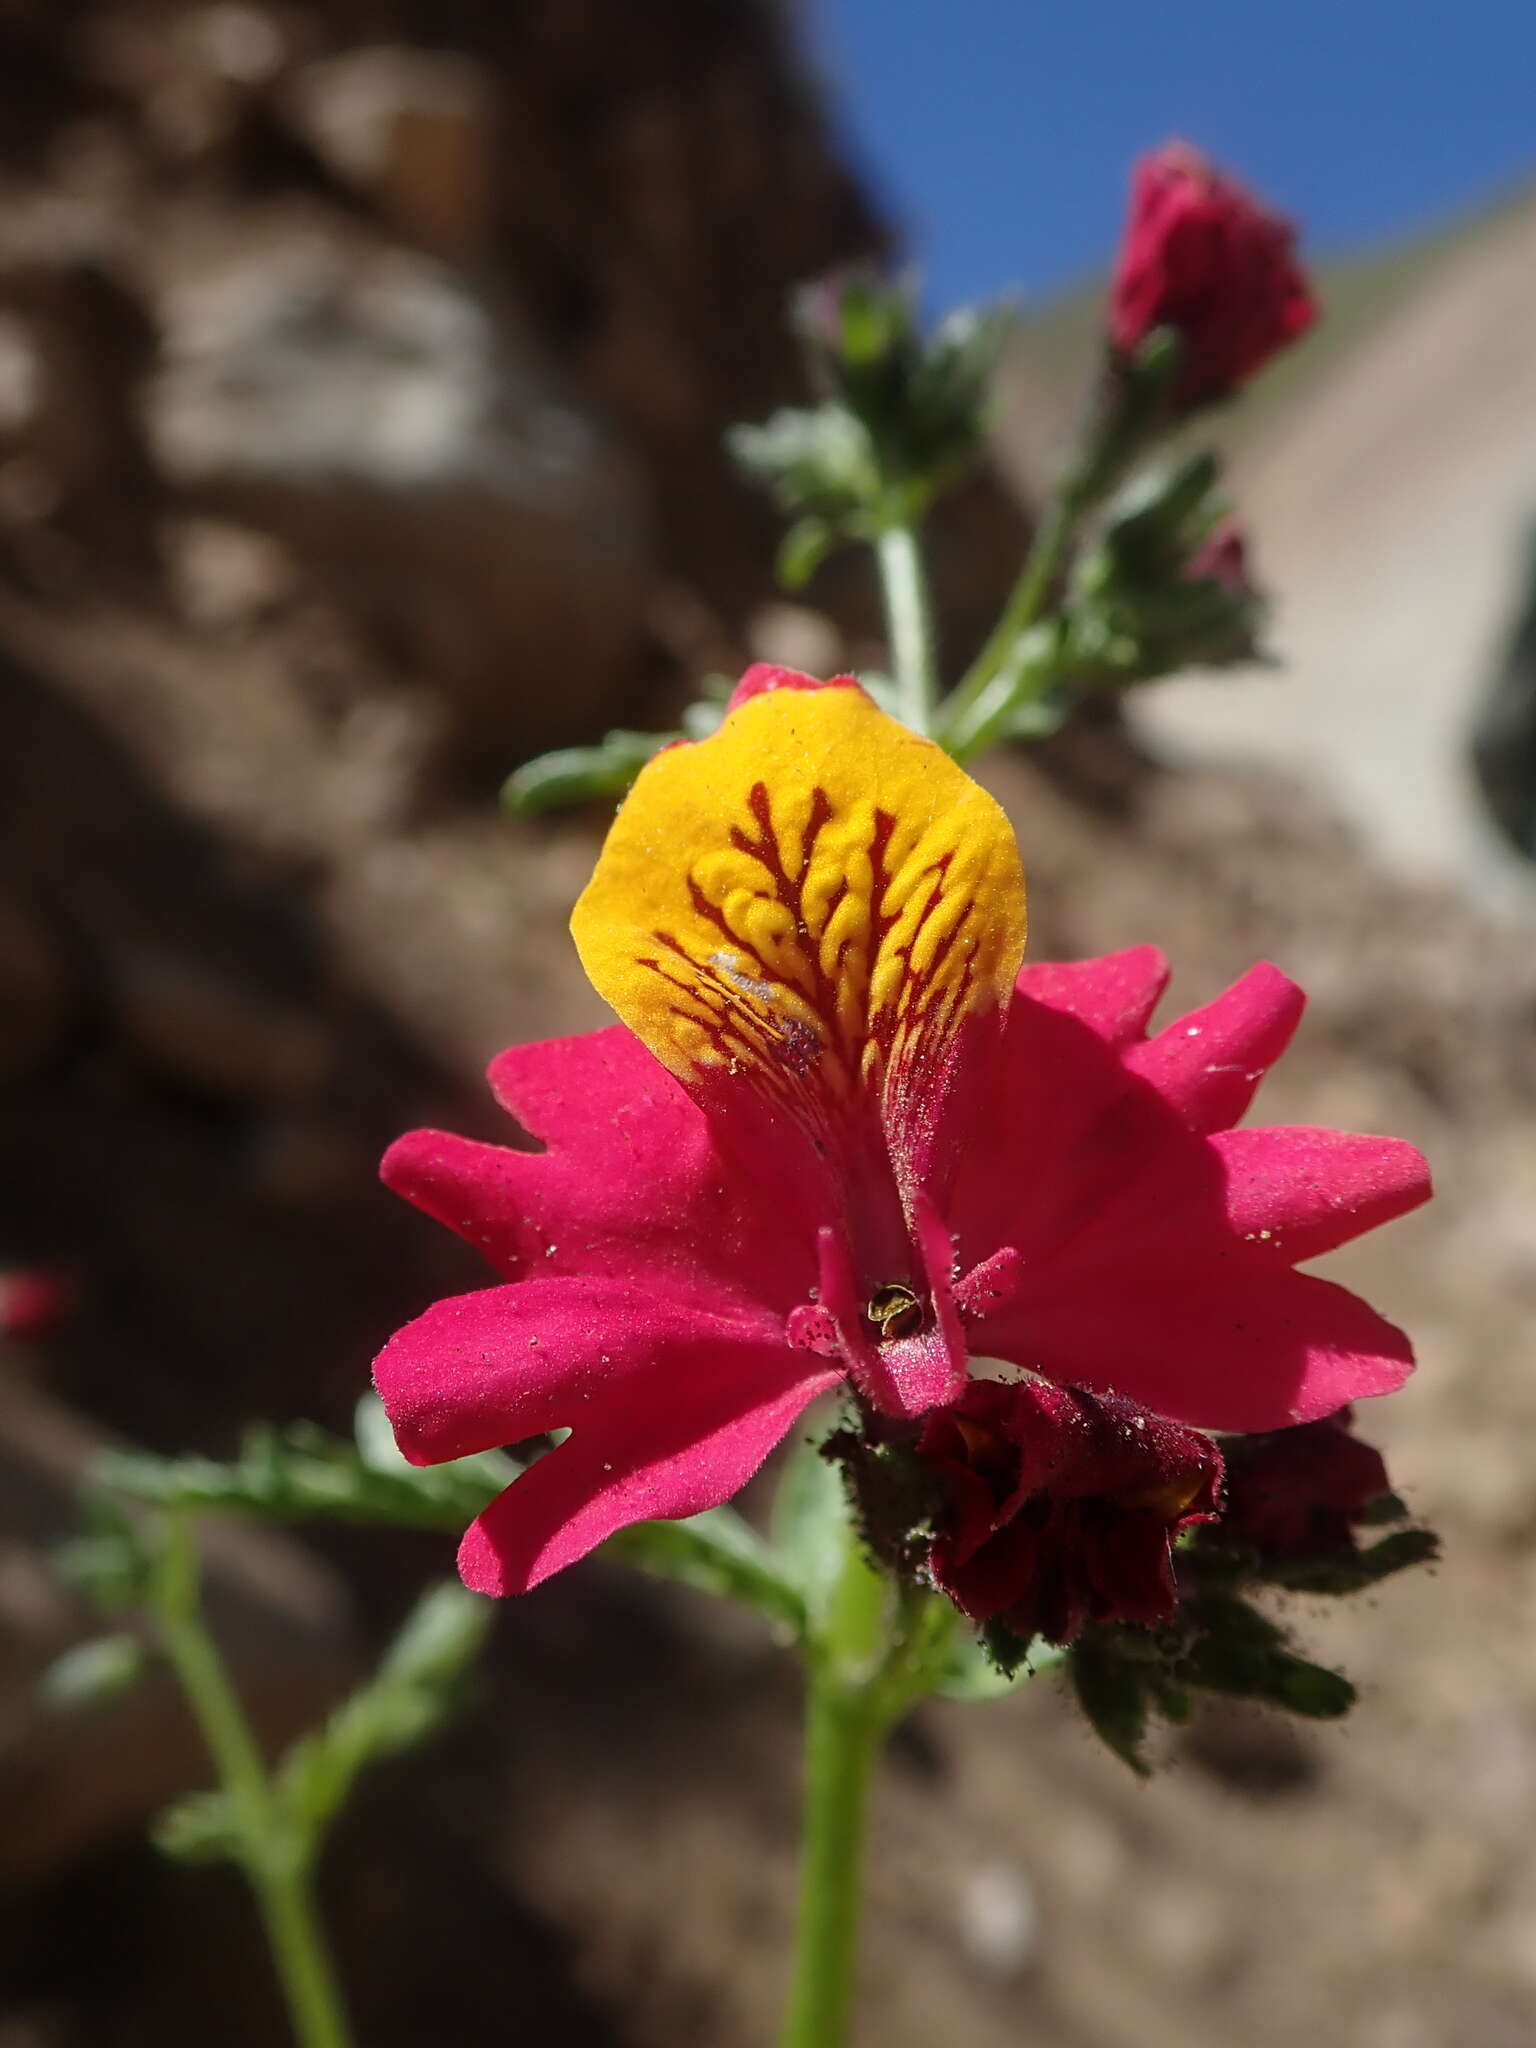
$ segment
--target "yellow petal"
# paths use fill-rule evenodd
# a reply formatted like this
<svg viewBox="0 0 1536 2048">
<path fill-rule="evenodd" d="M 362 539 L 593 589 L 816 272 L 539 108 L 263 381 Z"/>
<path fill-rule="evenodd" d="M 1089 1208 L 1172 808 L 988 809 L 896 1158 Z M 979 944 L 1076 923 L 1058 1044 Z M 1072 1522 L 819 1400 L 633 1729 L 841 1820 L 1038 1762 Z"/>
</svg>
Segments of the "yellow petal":
<svg viewBox="0 0 1536 2048">
<path fill-rule="evenodd" d="M 766 691 L 738 705 L 709 740 L 666 750 L 646 766 L 620 811 L 571 923 L 580 958 L 594 986 L 659 1059 L 691 1088 L 738 1076 L 817 1129 L 871 1094 L 886 1113 L 897 1096 L 914 1109 L 965 1019 L 1005 1007 L 1022 957 L 1026 907 L 1017 843 L 1002 809 L 936 746 L 884 714 L 862 690 L 851 686 Z"/>
</svg>

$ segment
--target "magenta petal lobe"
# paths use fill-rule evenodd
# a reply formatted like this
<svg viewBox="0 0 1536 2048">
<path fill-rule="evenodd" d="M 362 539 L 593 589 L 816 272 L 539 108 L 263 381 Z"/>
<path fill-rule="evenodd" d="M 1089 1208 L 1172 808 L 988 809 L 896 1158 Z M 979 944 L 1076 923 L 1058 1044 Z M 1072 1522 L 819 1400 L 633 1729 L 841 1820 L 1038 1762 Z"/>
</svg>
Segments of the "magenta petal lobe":
<svg viewBox="0 0 1536 2048">
<path fill-rule="evenodd" d="M 783 1354 L 781 1324 L 761 1311 L 724 1312 L 718 1303 L 608 1279 L 540 1278 L 439 1302 L 393 1337 L 375 1361 L 375 1383 L 403 1451 L 412 1462 L 426 1464 L 462 1457 L 579 1421 L 587 1408 L 634 1396 L 637 1382 L 661 1405 L 676 1404 L 672 1381 L 684 1365 L 704 1355 L 747 1388 Z"/>
<path fill-rule="evenodd" d="M 1428 1164 L 1414 1146 L 1399 1140 L 1302 1127 L 1240 1129 L 1217 1134 L 1211 1141 L 1225 1169 L 1227 1210 L 1232 1230 L 1245 1242 L 1267 1246 L 1291 1265 L 1320 1256 L 1424 1203 L 1432 1193 Z"/>
<path fill-rule="evenodd" d="M 805 1356 L 781 1351 L 778 1371 L 764 1373 L 750 1390 L 698 1360 L 673 1383 L 674 1399 L 617 1402 L 539 1460 L 475 1520 L 458 1553 L 461 1576 L 470 1589 L 497 1595 L 525 1592 L 584 1556 L 615 1532 L 640 1520 L 688 1517 L 725 1502 L 744 1485 L 813 1399 L 838 1382 L 835 1371 L 809 1369 Z"/>
<path fill-rule="evenodd" d="M 406 1133 L 388 1149 L 379 1171 L 385 1186 L 470 1242 L 504 1278 L 515 1278 L 547 1248 L 541 1234 L 527 1213 L 540 1161 L 529 1155 L 426 1128 Z"/>
<path fill-rule="evenodd" d="M 1127 1045 L 1139 1042 L 1170 977 L 1166 956 L 1156 946 L 1144 945 L 1106 956 L 1073 962 L 1030 964 L 1021 969 L 1017 992 L 1049 1008 L 1071 1014 L 1113 1045 Z"/>
<path fill-rule="evenodd" d="M 1175 1021 L 1144 1045 L 1132 1048 L 1125 1061 L 1129 1071 L 1149 1081 L 1194 1130 L 1206 1133 L 1232 1126 L 1244 1114 L 1263 1076 L 1284 1051 L 1299 1022 L 1306 999 L 1301 990 L 1275 967 L 1261 962 L 1212 1003 Z"/>
</svg>

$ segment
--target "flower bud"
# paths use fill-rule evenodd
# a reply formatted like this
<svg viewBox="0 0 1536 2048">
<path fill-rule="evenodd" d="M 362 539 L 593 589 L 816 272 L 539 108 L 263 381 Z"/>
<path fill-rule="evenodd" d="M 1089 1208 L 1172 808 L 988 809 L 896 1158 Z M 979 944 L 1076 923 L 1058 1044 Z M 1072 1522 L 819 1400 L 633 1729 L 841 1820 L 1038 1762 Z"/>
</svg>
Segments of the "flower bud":
<svg viewBox="0 0 1536 2048">
<path fill-rule="evenodd" d="M 874 456 L 880 491 L 903 493 L 909 514 L 978 457 L 984 441 L 990 380 L 1014 321 L 1008 308 L 960 308 L 926 336 L 919 326 L 911 283 L 862 269 L 833 274 L 804 287 L 795 301 L 795 321 L 816 382 L 863 433 Z M 750 465 L 762 471 L 749 432 L 744 452 Z M 790 509 L 808 509 L 803 490 Z M 890 503 L 867 509 L 891 511 Z"/>
<path fill-rule="evenodd" d="M 1227 667 L 1262 659 L 1261 634 L 1268 609 L 1267 598 L 1251 576 L 1250 551 L 1246 530 L 1236 519 L 1223 518 L 1179 568 L 1182 601 L 1176 621 L 1177 658 L 1181 665 L 1209 668 Z"/>
<path fill-rule="evenodd" d="M 1251 577 L 1246 530 L 1223 509 L 1216 458 L 1203 454 L 1165 471 L 1148 472 L 1122 494 L 1074 576 L 1067 613 L 1073 678 L 1077 688 L 1127 688 L 1190 667 L 1220 668 L 1262 659 L 1260 642 L 1268 604 Z"/>
<path fill-rule="evenodd" d="M 1256 592 L 1249 571 L 1249 549 L 1245 530 L 1235 519 L 1227 518 L 1219 523 L 1184 564 L 1181 573 L 1186 582 L 1212 582 L 1234 598 L 1251 600 Z"/>
<path fill-rule="evenodd" d="M 1387 1472 L 1379 1452 L 1353 1435 L 1351 1411 L 1345 1410 L 1318 1422 L 1235 1440 L 1228 1443 L 1229 1491 L 1222 1536 L 1247 1546 L 1268 1562 L 1351 1552 L 1357 1548 L 1356 1530 L 1376 1503 L 1390 1494 Z"/>
<path fill-rule="evenodd" d="M 1318 1422 L 1226 1442 L 1228 1496 L 1220 1530 L 1193 1554 L 1199 1569 L 1207 1550 L 1246 1554 L 1251 1575 L 1303 1591 L 1340 1594 L 1358 1591 L 1406 1567 L 1432 1560 L 1439 1547 L 1431 1530 L 1404 1527 L 1366 1546 L 1360 1542 L 1359 1531 L 1403 1519 L 1406 1511 L 1391 1489 L 1381 1454 L 1354 1436 L 1350 1409 Z"/>
<path fill-rule="evenodd" d="M 821 277 L 801 289 L 793 303 L 794 322 L 816 374 L 833 395 L 878 438 L 900 416 L 921 349 L 909 287 L 867 269 L 851 269 Z"/>
<path fill-rule="evenodd" d="M 1138 162 L 1133 177 L 1130 215 L 1112 283 L 1108 334 L 1118 357 L 1129 364 L 1157 331 L 1172 328 L 1180 338 L 1181 352 L 1173 389 L 1173 406 L 1181 413 L 1230 394 L 1311 325 L 1317 310 L 1306 277 L 1293 259 L 1294 228 L 1186 144 L 1171 142 Z"/>
</svg>

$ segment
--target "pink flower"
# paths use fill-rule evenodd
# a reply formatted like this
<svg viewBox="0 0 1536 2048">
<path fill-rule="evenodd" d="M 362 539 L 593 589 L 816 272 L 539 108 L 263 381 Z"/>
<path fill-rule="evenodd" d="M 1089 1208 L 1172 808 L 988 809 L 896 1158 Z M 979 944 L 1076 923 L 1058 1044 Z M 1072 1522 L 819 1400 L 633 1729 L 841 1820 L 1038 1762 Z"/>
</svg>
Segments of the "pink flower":
<svg viewBox="0 0 1536 2048">
<path fill-rule="evenodd" d="M 1171 1620 L 1178 1605 L 1171 1544 L 1181 1529 L 1215 1519 L 1220 1503 L 1222 1456 L 1210 1439 L 1118 1400 L 1026 1379 L 1011 1384 L 974 1380 L 958 1400 L 925 1420 L 917 1453 L 942 1482 L 948 1508 L 929 1560 L 936 1582 L 974 1621 L 1000 1619 L 1017 1638 L 1069 1643 L 1089 1621 L 1155 1626 Z"/>
<path fill-rule="evenodd" d="M 1314 322 L 1317 309 L 1305 276 L 1293 259 L 1294 229 L 1187 144 L 1173 141 L 1139 161 L 1133 174 L 1131 211 L 1111 288 L 1109 331 L 1114 348 L 1129 357 L 1156 328 L 1168 327 L 1178 331 L 1185 349 L 1175 396 L 1180 411 L 1231 393 Z"/>
<path fill-rule="evenodd" d="M 494 1593 L 529 1588 L 632 1521 L 697 1513 L 735 1493 L 816 1396 L 844 1383 L 868 1410 L 911 1421 L 966 1396 L 973 1351 L 1200 1428 L 1261 1430 L 1318 1417 L 1400 1383 L 1412 1360 L 1406 1339 L 1347 1291 L 1293 1268 L 1426 1198 L 1426 1167 L 1409 1145 L 1324 1131 L 1232 1129 L 1300 1016 L 1301 995 L 1275 968 L 1258 967 L 1212 1005 L 1146 1036 L 1167 971 L 1153 948 L 1021 973 L 1024 897 L 1013 832 L 994 802 L 936 747 L 887 718 L 858 686 L 759 668 L 745 676 L 717 735 L 656 756 L 621 809 L 572 924 L 583 965 L 624 1022 L 592 1034 L 509 1050 L 491 1065 L 493 1092 L 546 1148 L 534 1154 L 426 1131 L 399 1140 L 383 1163 L 387 1183 L 481 1249 L 504 1284 L 438 1304 L 392 1339 L 376 1363 L 376 1382 L 407 1457 L 436 1463 L 562 1427 L 572 1432 L 477 1519 L 460 1553 L 466 1583 Z"/>
</svg>

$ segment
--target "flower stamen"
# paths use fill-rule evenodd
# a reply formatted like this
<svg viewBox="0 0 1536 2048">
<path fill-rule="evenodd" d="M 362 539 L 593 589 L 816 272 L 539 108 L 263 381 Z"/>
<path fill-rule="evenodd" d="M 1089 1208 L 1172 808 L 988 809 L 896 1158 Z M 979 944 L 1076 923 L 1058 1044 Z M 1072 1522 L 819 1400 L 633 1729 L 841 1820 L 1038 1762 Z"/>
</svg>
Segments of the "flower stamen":
<svg viewBox="0 0 1536 2048">
<path fill-rule="evenodd" d="M 917 1334 L 924 1321 L 923 1305 L 914 1290 L 904 1281 L 890 1281 L 877 1288 L 866 1306 L 865 1319 L 880 1329 L 882 1342 Z"/>
</svg>

